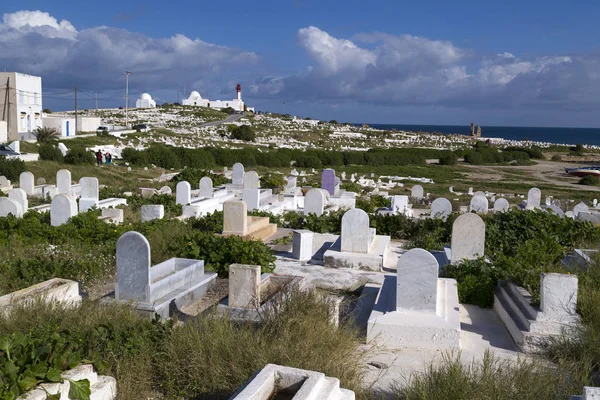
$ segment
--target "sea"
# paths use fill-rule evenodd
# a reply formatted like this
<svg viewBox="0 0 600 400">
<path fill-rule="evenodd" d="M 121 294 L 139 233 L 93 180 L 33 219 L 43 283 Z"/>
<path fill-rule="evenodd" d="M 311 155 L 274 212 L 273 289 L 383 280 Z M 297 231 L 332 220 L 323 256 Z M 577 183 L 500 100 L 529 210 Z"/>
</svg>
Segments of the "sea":
<svg viewBox="0 0 600 400">
<path fill-rule="evenodd" d="M 512 127 L 490 126 L 481 126 L 482 138 L 498 138 L 521 141 L 526 140 L 549 143 L 573 145 L 580 144 L 600 146 L 600 128 L 574 128 L 554 127 L 550 128 L 544 127 Z M 410 131 L 413 132 L 424 132 L 448 134 L 457 134 L 470 135 L 470 126 L 436 125 L 407 125 L 385 124 L 366 124 L 377 129 Z M 363 124 L 355 124 L 360 127 Z"/>
</svg>

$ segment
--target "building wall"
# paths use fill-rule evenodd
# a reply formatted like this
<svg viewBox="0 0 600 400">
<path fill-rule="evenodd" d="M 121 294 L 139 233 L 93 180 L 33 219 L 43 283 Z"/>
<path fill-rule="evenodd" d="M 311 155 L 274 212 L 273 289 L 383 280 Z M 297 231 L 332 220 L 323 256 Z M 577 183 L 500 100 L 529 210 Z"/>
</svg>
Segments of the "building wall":
<svg viewBox="0 0 600 400">
<path fill-rule="evenodd" d="M 56 129 L 63 137 L 71 136 L 75 136 L 75 118 L 64 117 L 58 116 L 47 116 L 43 118 L 43 122 L 44 126 Z"/>
<path fill-rule="evenodd" d="M 98 127 L 102 125 L 100 117 L 86 117 L 78 116 L 78 132 L 94 132 L 96 131 Z"/>
<path fill-rule="evenodd" d="M 5 90 L 0 90 L 0 120 L 8 122 L 7 131 L 8 138 L 7 141 L 13 141 L 18 139 L 18 125 L 16 101 L 17 101 L 16 90 L 16 82 L 15 73 L 11 72 L 0 72 L 0 89 L 6 89 L 7 80 L 9 81 L 8 102 L 10 106 L 5 108 L 6 93 Z"/>
<path fill-rule="evenodd" d="M 182 105 L 191 106 L 196 106 L 209 107 L 215 109 L 219 109 L 226 108 L 230 107 L 237 111 L 244 111 L 244 105 L 243 101 L 236 99 L 225 101 L 221 100 L 217 100 L 213 101 L 205 99 L 188 99 L 190 98 L 182 100 Z"/>
<path fill-rule="evenodd" d="M 18 119 L 18 130 L 19 134 L 33 131 L 37 128 L 43 126 L 42 117 L 42 81 L 40 77 L 18 73 L 15 73 L 17 94 L 16 92 Z"/>
<path fill-rule="evenodd" d="M 153 100 L 142 99 L 138 99 L 136 102 L 136 108 L 155 108 L 156 106 L 156 102 Z"/>
<path fill-rule="evenodd" d="M 8 140 L 8 134 L 7 125 L 6 121 L 0 121 L 0 143 L 6 143 Z"/>
</svg>

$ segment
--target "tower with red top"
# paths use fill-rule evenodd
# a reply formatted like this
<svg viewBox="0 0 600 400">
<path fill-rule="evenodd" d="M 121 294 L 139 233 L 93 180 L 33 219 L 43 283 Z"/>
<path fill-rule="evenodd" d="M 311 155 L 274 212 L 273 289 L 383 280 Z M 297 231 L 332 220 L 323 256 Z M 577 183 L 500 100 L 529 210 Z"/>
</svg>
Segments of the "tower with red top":
<svg viewBox="0 0 600 400">
<path fill-rule="evenodd" d="M 238 83 L 236 87 L 237 93 L 237 98 L 240 102 L 241 100 L 241 94 L 242 90 L 241 88 L 241 84 Z"/>
</svg>

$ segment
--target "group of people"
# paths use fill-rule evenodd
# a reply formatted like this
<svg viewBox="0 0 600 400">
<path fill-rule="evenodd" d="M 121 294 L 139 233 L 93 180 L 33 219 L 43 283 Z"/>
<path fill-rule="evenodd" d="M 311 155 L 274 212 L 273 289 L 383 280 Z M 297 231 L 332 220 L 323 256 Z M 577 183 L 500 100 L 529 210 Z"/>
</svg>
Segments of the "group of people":
<svg viewBox="0 0 600 400">
<path fill-rule="evenodd" d="M 107 151 L 104 155 L 99 149 L 96 153 L 96 157 L 97 165 L 102 165 L 104 159 L 105 164 L 111 164 L 112 160 L 112 155 L 108 152 Z"/>
</svg>

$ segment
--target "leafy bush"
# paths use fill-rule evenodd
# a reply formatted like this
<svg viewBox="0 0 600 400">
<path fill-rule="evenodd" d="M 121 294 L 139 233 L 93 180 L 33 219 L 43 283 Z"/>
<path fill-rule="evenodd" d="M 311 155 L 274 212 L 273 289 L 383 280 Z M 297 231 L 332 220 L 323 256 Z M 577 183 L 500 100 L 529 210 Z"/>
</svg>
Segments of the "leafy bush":
<svg viewBox="0 0 600 400">
<path fill-rule="evenodd" d="M 63 162 L 64 157 L 63 157 L 62 153 L 58 148 L 53 145 L 49 144 L 41 144 L 38 151 L 41 160 L 46 160 L 59 162 Z"/>
<path fill-rule="evenodd" d="M 493 303 L 493 293 L 499 279 L 504 276 L 503 272 L 494 267 L 493 265 L 486 262 L 484 258 L 474 260 L 465 260 L 459 263 L 445 266 L 443 270 L 443 276 L 449 278 L 457 279 L 459 299 L 461 303 L 472 304 L 482 307 L 492 307 Z"/>
<path fill-rule="evenodd" d="M 265 174 L 260 177 L 260 184 L 261 188 L 269 188 L 281 190 L 284 188 L 286 182 L 283 176 L 278 174 Z"/>
<path fill-rule="evenodd" d="M 552 156 L 551 160 L 554 161 L 562 161 L 563 159 L 561 155 L 557 154 L 556 154 Z"/>
<path fill-rule="evenodd" d="M 208 171 L 202 169 L 196 168 L 186 168 L 171 179 L 170 182 L 177 183 L 183 181 L 191 182 L 189 184 L 195 184 L 200 181 L 201 177 L 209 177 L 212 181 L 214 186 L 220 186 L 229 182 L 231 182 L 222 175 L 212 174 Z"/>
<path fill-rule="evenodd" d="M 439 160 L 439 164 L 442 165 L 456 165 L 456 164 L 458 160 L 458 156 L 454 153 L 449 151 L 445 151 L 440 155 Z"/>
<path fill-rule="evenodd" d="M 599 184 L 600 182 L 600 178 L 596 176 L 592 175 L 585 175 L 579 180 L 579 184 L 586 185 L 590 185 L 594 186 Z"/>
<path fill-rule="evenodd" d="M 254 130 L 251 126 L 247 125 L 241 125 L 233 129 L 231 133 L 231 137 L 234 139 L 246 141 L 254 141 L 256 136 Z"/>
<path fill-rule="evenodd" d="M 4 156 L 0 155 L 0 175 L 4 176 L 8 179 L 15 182 L 19 180 L 20 173 L 27 171 L 26 170 L 25 162 L 21 160 L 16 158 L 12 159 L 8 159 Z"/>
<path fill-rule="evenodd" d="M 77 165 L 92 165 L 95 163 L 96 159 L 93 153 L 85 150 L 81 148 L 71 148 L 64 157 L 64 162 L 68 164 Z"/>
</svg>

